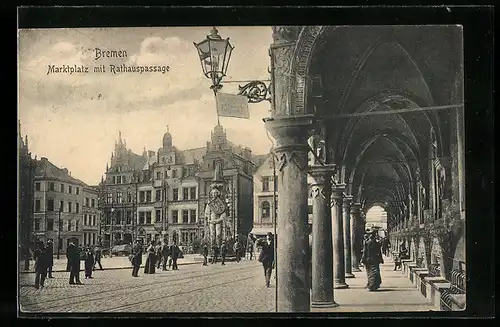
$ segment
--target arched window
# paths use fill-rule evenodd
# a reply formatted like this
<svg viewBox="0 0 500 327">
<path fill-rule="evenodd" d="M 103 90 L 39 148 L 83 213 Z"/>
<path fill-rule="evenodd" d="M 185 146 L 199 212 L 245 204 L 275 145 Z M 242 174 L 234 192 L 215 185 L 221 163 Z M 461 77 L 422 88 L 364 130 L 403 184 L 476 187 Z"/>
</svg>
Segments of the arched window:
<svg viewBox="0 0 500 327">
<path fill-rule="evenodd" d="M 270 217 L 270 205 L 268 201 L 263 201 L 261 205 L 261 215 L 262 219 L 266 219 Z"/>
</svg>

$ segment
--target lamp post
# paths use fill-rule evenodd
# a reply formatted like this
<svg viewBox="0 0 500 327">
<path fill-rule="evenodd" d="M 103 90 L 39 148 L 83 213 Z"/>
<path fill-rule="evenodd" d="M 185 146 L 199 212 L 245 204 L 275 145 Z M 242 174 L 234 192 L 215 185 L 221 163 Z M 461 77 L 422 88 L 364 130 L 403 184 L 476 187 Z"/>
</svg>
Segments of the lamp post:
<svg viewBox="0 0 500 327">
<path fill-rule="evenodd" d="M 206 39 L 198 43 L 194 42 L 195 47 L 197 49 L 204 75 L 212 81 L 211 88 L 215 95 L 222 87 L 222 80 L 226 75 L 230 60 L 232 51 L 235 48 L 229 43 L 229 38 L 223 39 L 218 33 L 217 29 L 213 27 L 209 35 L 206 36 Z M 239 87 L 239 91 L 238 95 L 242 95 L 247 97 L 250 103 L 257 103 L 265 100 L 270 101 L 270 86 L 259 80 L 252 80 L 248 81 L 232 81 L 233 83 L 242 82 L 247 83 Z"/>
<path fill-rule="evenodd" d="M 59 207 L 58 218 L 58 238 L 57 259 L 60 259 L 61 240 L 61 213 L 63 209 L 63 207 L 61 206 Z"/>
</svg>

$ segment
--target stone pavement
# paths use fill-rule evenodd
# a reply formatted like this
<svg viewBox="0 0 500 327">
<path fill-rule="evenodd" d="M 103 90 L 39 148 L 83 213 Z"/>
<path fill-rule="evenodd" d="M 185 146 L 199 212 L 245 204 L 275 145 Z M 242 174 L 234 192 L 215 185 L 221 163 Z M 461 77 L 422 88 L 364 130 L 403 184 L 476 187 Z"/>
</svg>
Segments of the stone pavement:
<svg viewBox="0 0 500 327">
<path fill-rule="evenodd" d="M 104 257 L 100 260 L 104 270 L 112 269 L 131 269 L 132 266 L 127 256 L 115 256 L 111 257 Z M 65 272 L 66 270 L 67 259 L 66 259 L 65 255 L 61 255 L 59 260 L 54 257 L 54 261 L 53 272 Z M 193 255 L 184 255 L 184 259 L 178 259 L 178 264 L 181 265 L 189 264 L 198 263 L 197 259 L 198 255 L 191 254 Z M 20 273 L 34 273 L 34 262 L 32 259 L 30 262 L 30 267 L 29 271 L 24 271 L 24 261 L 20 262 L 19 269 Z M 143 268 L 147 257 L 148 256 L 144 255 L 142 261 L 142 266 Z M 81 261 L 81 268 L 83 271 L 84 267 L 83 261 Z M 97 265 L 96 269 L 99 269 L 99 266 Z"/>
<path fill-rule="evenodd" d="M 393 272 L 394 264 L 392 258 L 384 257 L 385 263 L 381 265 L 381 273 L 382 283 L 380 289 L 375 292 L 370 292 L 365 288 L 367 279 L 365 269 L 361 267 L 362 272 L 353 272 L 356 278 L 347 278 L 345 282 L 349 285 L 349 289 L 338 289 L 334 290 L 334 300 L 339 306 L 335 308 L 323 309 L 313 308 L 311 312 L 391 312 L 414 311 L 433 311 L 435 309 L 416 288 L 411 283 L 409 279 L 399 270 Z"/>
<path fill-rule="evenodd" d="M 178 271 L 158 271 L 153 275 L 145 275 L 141 269 L 139 278 L 133 278 L 129 269 L 94 271 L 94 279 L 85 280 L 81 272 L 81 280 L 85 285 L 68 285 L 69 272 L 55 273 L 56 278 L 47 280 L 45 288 L 37 290 L 33 287 L 34 274 L 21 274 L 20 302 L 22 312 L 203 312 L 275 312 L 275 279 L 272 279 L 270 288 L 265 288 L 262 265 L 256 261 L 243 260 L 239 263 L 231 262 L 224 266 L 218 264 L 205 267 L 200 263 L 180 266 Z M 432 309 L 423 296 L 412 286 L 407 278 L 399 271 L 393 272 L 392 260 L 385 258 L 386 264 L 382 265 L 382 286 L 378 292 L 368 292 L 365 288 L 366 276 L 364 271 L 356 273 L 356 278 L 346 279 L 351 288 L 342 290 L 335 290 L 335 300 L 340 307 L 328 309 L 312 309 L 312 312 L 365 312 L 410 311 L 428 311 Z"/>
</svg>

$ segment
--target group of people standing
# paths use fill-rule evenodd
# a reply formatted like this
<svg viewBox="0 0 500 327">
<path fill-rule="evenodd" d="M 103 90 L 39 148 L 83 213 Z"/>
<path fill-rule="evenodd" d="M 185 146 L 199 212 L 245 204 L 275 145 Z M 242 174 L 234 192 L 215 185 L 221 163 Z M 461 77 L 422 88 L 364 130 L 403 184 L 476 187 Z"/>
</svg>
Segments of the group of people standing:
<svg viewBox="0 0 500 327">
<path fill-rule="evenodd" d="M 162 266 L 162 271 L 167 271 L 167 261 L 168 263 L 168 267 L 174 270 L 178 270 L 177 260 L 183 257 L 182 252 L 177 244 L 168 245 L 164 242 L 157 242 L 152 240 L 146 250 L 147 256 L 144 269 L 144 274 L 153 274 Z M 133 266 L 132 273 L 132 277 L 138 277 L 139 270 L 142 263 L 143 247 L 140 240 L 136 240 L 136 244 L 134 245 L 130 259 Z"/>
<path fill-rule="evenodd" d="M 218 260 L 220 254 L 221 261 L 221 265 L 225 265 L 225 262 L 228 251 L 228 243 L 224 240 L 222 242 L 220 247 L 216 244 L 212 245 L 212 257 L 211 264 L 216 264 Z M 235 255 L 236 262 L 239 263 L 244 255 L 244 250 L 243 246 L 239 240 L 237 235 L 233 244 L 233 251 Z M 205 242 L 202 247 L 202 254 L 204 258 L 203 265 L 207 266 L 208 264 L 209 249 L 208 246 Z"/>
<path fill-rule="evenodd" d="M 80 263 L 83 259 L 85 270 L 85 278 L 92 278 L 92 271 L 95 270 L 95 266 L 97 263 L 102 271 L 103 269 L 101 262 L 101 253 L 100 249 L 93 250 L 92 248 L 88 247 L 82 250 L 75 244 L 74 240 L 70 240 L 66 253 L 67 262 L 66 271 L 70 273 L 69 284 L 73 285 L 75 284 L 80 285 L 84 284 L 80 282 Z M 53 278 L 53 267 L 54 263 L 53 254 L 53 240 L 49 239 L 45 245 L 43 241 L 38 241 L 33 252 L 33 257 L 35 261 L 35 288 L 44 287 L 46 278 Z"/>
</svg>

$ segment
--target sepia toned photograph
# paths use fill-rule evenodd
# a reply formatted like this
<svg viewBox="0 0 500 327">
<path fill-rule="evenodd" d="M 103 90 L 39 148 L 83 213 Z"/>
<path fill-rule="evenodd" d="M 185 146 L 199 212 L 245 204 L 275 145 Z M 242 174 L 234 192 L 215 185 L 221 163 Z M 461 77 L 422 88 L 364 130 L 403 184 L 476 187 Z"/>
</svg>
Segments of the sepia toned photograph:
<svg viewBox="0 0 500 327">
<path fill-rule="evenodd" d="M 18 314 L 119 313 L 266 313 L 417 312 L 462 311 L 466 309 L 464 77 L 463 28 L 459 25 L 398 25 L 314 26 L 223 26 L 18 29 Z"/>
</svg>

